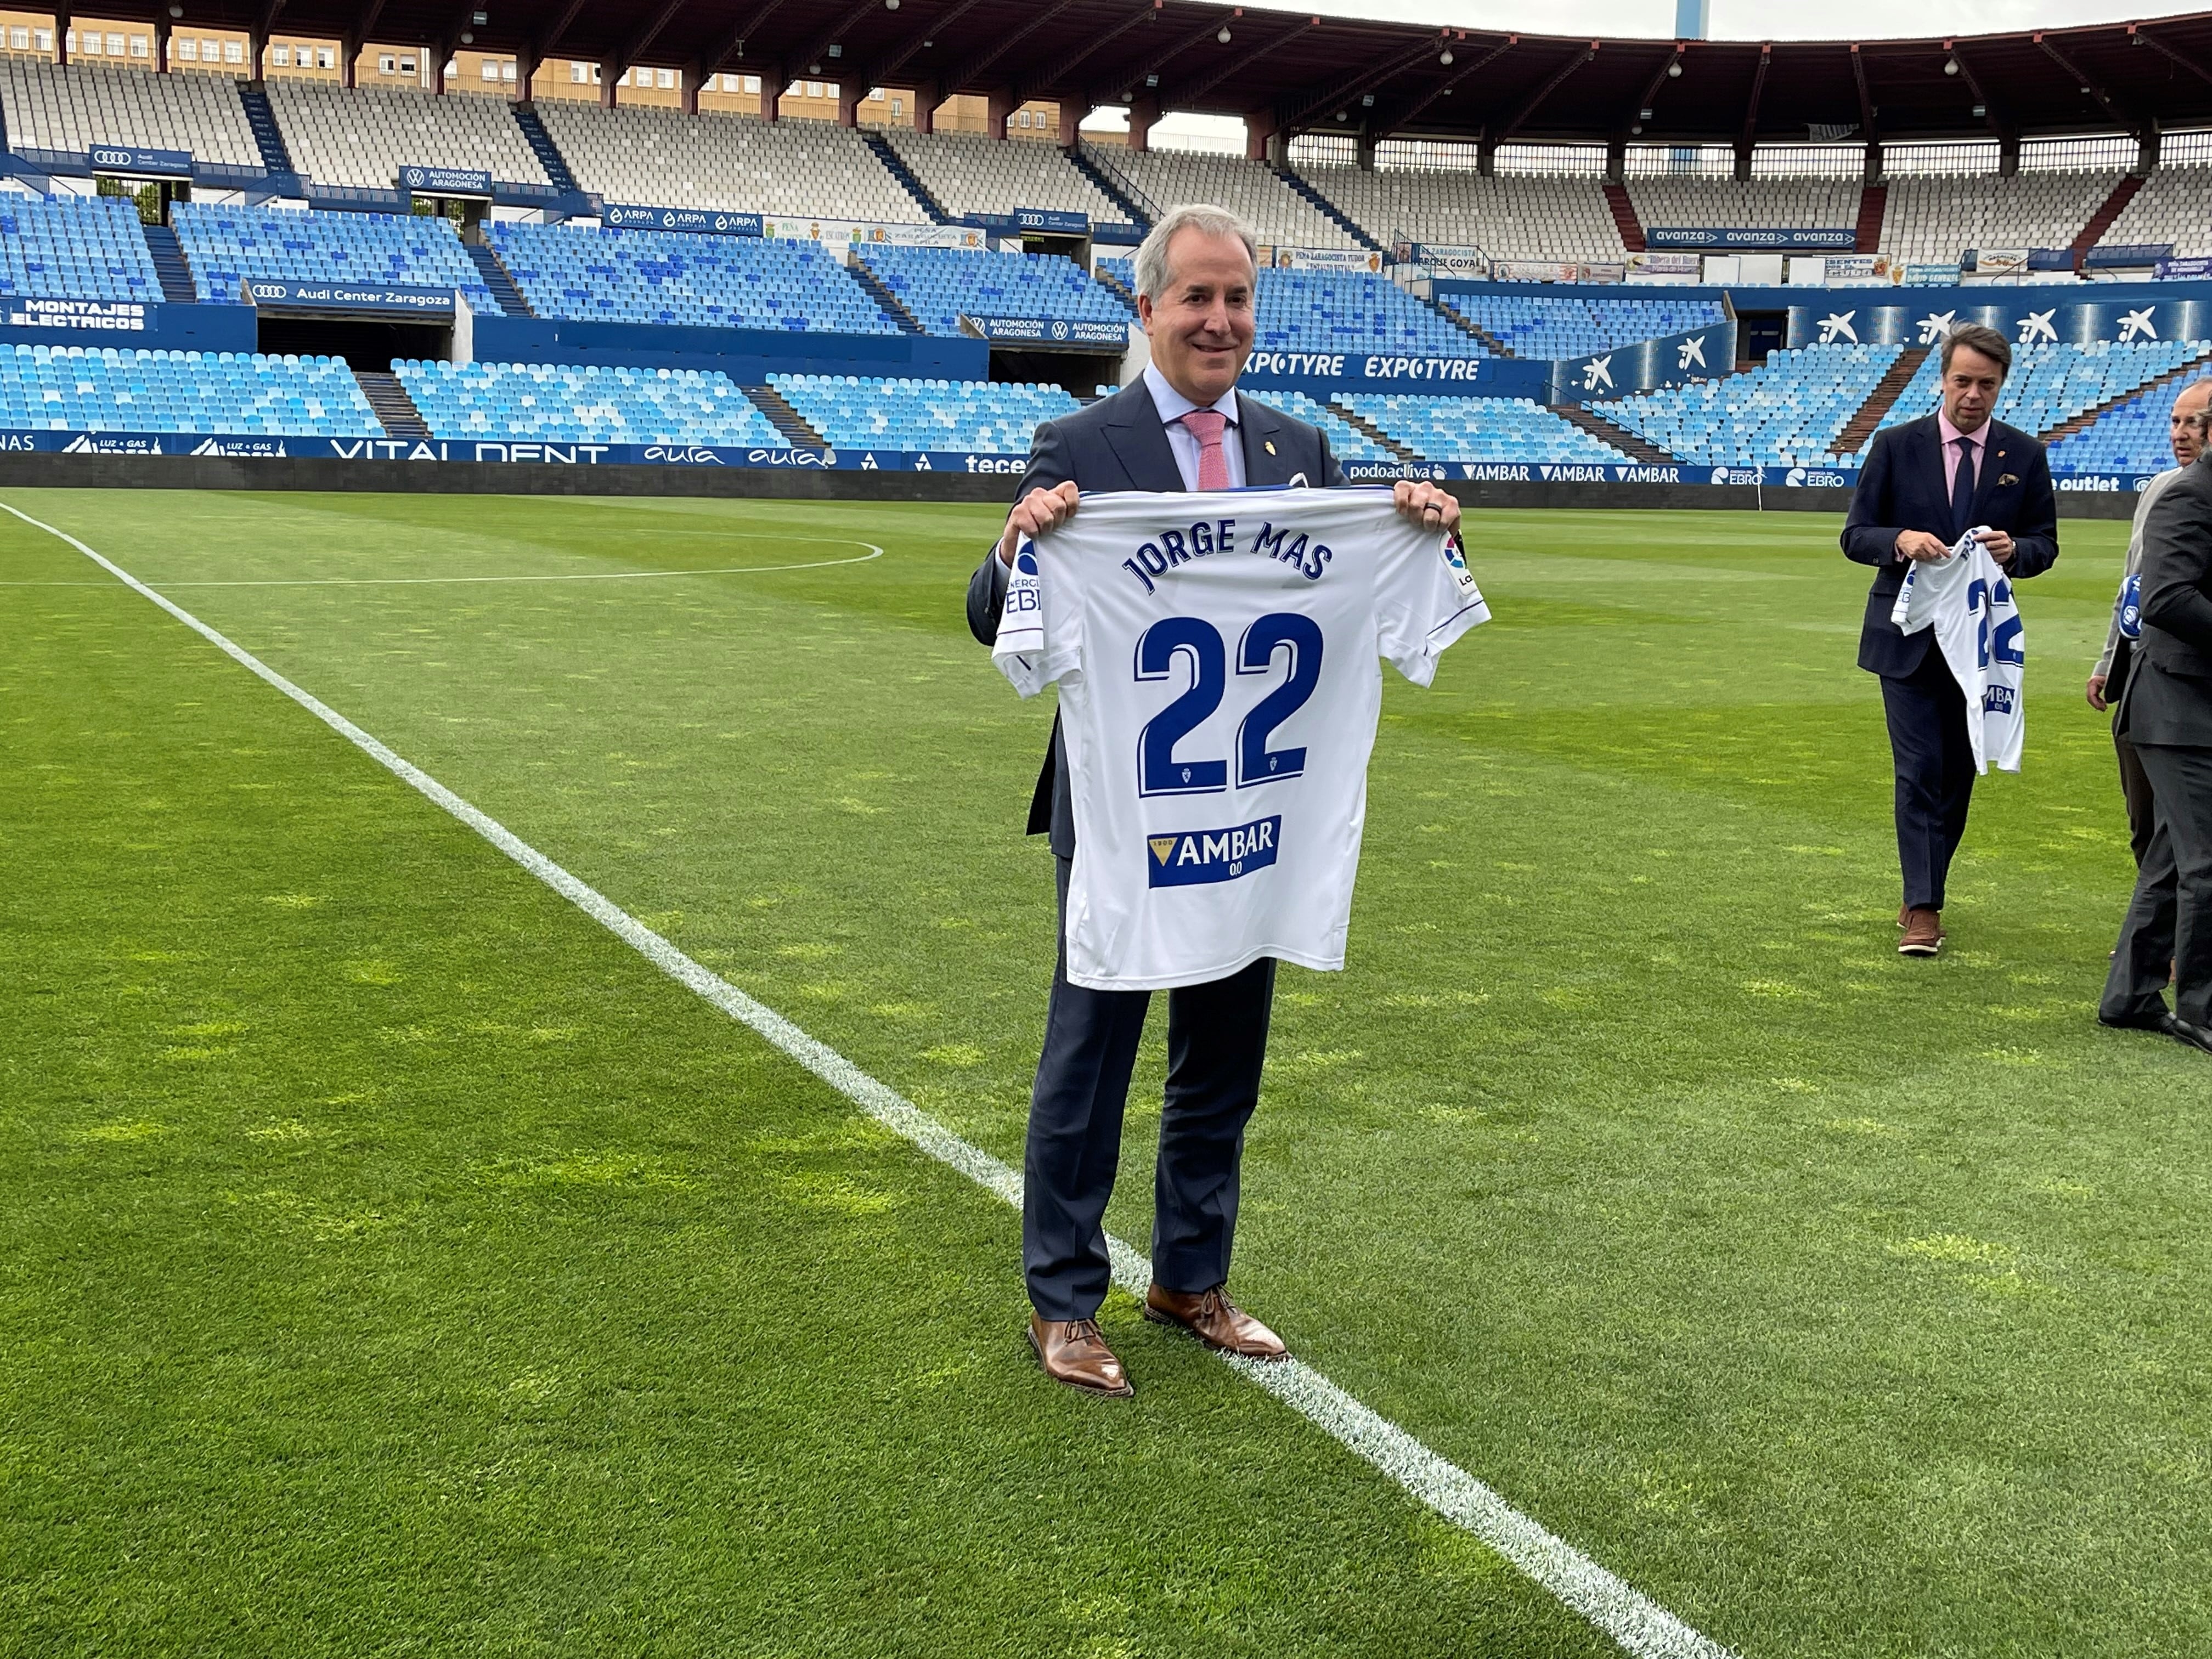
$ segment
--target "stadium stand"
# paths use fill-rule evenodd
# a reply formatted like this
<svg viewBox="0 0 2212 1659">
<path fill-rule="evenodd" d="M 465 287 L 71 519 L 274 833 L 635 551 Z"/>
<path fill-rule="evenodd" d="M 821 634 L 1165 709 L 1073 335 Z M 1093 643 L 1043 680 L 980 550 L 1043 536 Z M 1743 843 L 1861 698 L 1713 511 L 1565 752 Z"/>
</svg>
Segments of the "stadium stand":
<svg viewBox="0 0 2212 1659">
<path fill-rule="evenodd" d="M 1244 393 L 1253 399 L 1322 428 L 1334 453 L 1340 461 L 1369 461 L 1393 463 L 1401 459 L 1364 431 L 1351 424 L 1340 412 L 1301 392 L 1268 390 Z"/>
<path fill-rule="evenodd" d="M 2199 165 L 2163 165 L 2154 170 L 2134 197 L 2124 205 L 2100 242 L 2118 245 L 2172 245 L 2178 256 L 2203 256 L 2212 252 L 2212 167 Z"/>
<path fill-rule="evenodd" d="M 1620 234 L 1596 179 L 1504 175 L 1485 179 L 1471 170 L 1434 168 L 1376 168 L 1300 165 L 1298 173 L 1376 240 L 1388 247 L 1401 240 L 1480 247 L 1492 258 L 1550 261 L 1623 258 Z"/>
<path fill-rule="evenodd" d="M 561 442 L 785 447 L 787 441 L 728 376 L 710 371 L 483 362 L 467 364 L 411 360 L 394 362 L 393 371 L 434 437 L 527 438 Z"/>
<path fill-rule="evenodd" d="M 2022 173 L 2010 180 L 1973 175 L 1893 178 L 1888 184 L 1881 249 L 1895 258 L 1908 263 L 1955 264 L 1965 249 L 1989 247 L 2069 248 L 2120 179 L 2118 171 Z"/>
<path fill-rule="evenodd" d="M 498 181 L 544 185 L 550 181 L 517 123 L 508 100 L 479 94 L 452 92 L 440 97 L 423 92 L 366 86 L 352 90 L 328 82 L 271 77 L 264 85 L 293 164 L 319 184 L 392 189 L 403 166 L 417 165 L 489 170 Z"/>
<path fill-rule="evenodd" d="M 1996 417 L 2039 435 L 2212 351 L 2209 343 L 2173 341 L 2122 343 L 2100 342 L 2086 345 L 2042 343 L 2015 347 L 2014 367 L 1997 403 Z M 1931 351 L 1877 425 L 1879 431 L 1934 412 L 1940 400 L 1940 352 Z"/>
<path fill-rule="evenodd" d="M 1625 181 L 1640 223 L 1648 230 L 1655 227 L 1753 227 L 1782 228 L 1853 228 L 1856 224 L 1863 186 L 1857 179 L 1819 178 L 1732 179 L 1638 175 Z"/>
<path fill-rule="evenodd" d="M 1401 353 L 1475 358 L 1492 355 L 1477 341 L 1385 277 L 1366 274 L 1271 269 L 1260 272 L 1255 311 L 1256 348 Z"/>
<path fill-rule="evenodd" d="M 217 73 L 180 70 L 163 75 L 85 62 L 60 66 L 39 58 L 0 56 L 0 104 L 9 147 L 84 155 L 94 144 L 111 143 L 189 151 L 199 161 L 258 169 L 263 161 L 233 78 Z"/>
<path fill-rule="evenodd" d="M 157 302 L 164 296 L 133 203 L 114 198 L 42 198 L 10 194 L 0 199 L 0 292 L 33 297 Z"/>
<path fill-rule="evenodd" d="M 1516 356 L 1546 359 L 1576 356 L 1723 322 L 1726 315 L 1717 301 L 1698 298 L 1619 299 L 1492 293 L 1454 295 L 1449 301 L 1452 309 L 1495 337 Z M 1729 366 L 1715 357 L 1713 368 L 1723 373 Z"/>
<path fill-rule="evenodd" d="M 491 229 L 492 245 L 536 313 L 547 317 L 684 325 L 877 334 L 898 332 L 896 326 L 821 243 L 637 230 L 583 230 L 520 223 L 497 223 Z"/>
<path fill-rule="evenodd" d="M 1037 424 L 1074 411 L 1078 399 L 1058 386 L 1027 383 L 993 383 L 901 378 L 878 379 L 813 374 L 771 374 L 769 384 L 834 447 L 901 451 L 959 451 L 1025 457 Z"/>
<path fill-rule="evenodd" d="M 926 222 L 924 210 L 871 150 L 859 131 L 824 121 L 762 122 L 751 117 L 704 112 L 695 117 L 671 109 L 635 106 L 607 109 L 571 99 L 544 99 L 535 109 L 581 188 L 617 203 L 758 212 L 775 216 L 911 223 Z"/>
<path fill-rule="evenodd" d="M 1050 210 L 1085 214 L 1095 225 L 1127 226 L 1127 214 L 1052 144 L 1038 141 L 997 140 L 972 134 L 920 134 L 908 127 L 886 128 L 883 137 L 945 210 L 957 216 L 973 214 L 1006 215 L 1019 208 Z"/>
<path fill-rule="evenodd" d="M 1524 398 L 1467 398 L 1360 393 L 1342 396 L 1340 404 L 1427 460 L 1492 463 L 1618 463 L 1629 458 L 1540 404 Z"/>
<path fill-rule="evenodd" d="M 1714 465 L 1835 465 L 1834 441 L 1901 352 L 1897 346 L 1857 344 L 1805 347 L 1773 352 L 1760 368 L 1722 380 L 1668 388 L 1590 406 L 1594 412 L 1680 459 Z"/>
<path fill-rule="evenodd" d="M 190 433 L 278 436 L 380 437 L 385 434 L 345 361 L 331 357 L 135 350 L 115 348 L 19 346 L 0 349 L 0 428 L 19 429 Z"/>
<path fill-rule="evenodd" d="M 1357 248 L 1357 240 L 1264 164 L 1221 154 L 1157 150 L 1140 152 L 1086 144 L 1084 154 L 1155 216 L 1182 203 L 1211 203 L 1242 215 L 1255 228 L 1262 245 L 1316 248 Z"/>
<path fill-rule="evenodd" d="M 1130 315 L 1121 301 L 1069 259 L 1057 255 L 1031 255 L 960 249 L 867 245 L 854 254 L 930 335 L 960 337 L 963 332 L 958 319 L 962 314 L 1127 324 Z"/>
<path fill-rule="evenodd" d="M 2151 387 L 2104 412 L 2087 426 L 2050 443 L 2049 461 L 2054 472 L 2156 472 L 2173 465 L 2167 427 L 2173 403 L 2194 377 L 2184 375 Z"/>
<path fill-rule="evenodd" d="M 240 279 L 341 280 L 461 290 L 477 310 L 498 313 L 499 307 L 449 220 L 428 216 L 221 207 L 180 202 L 173 210 L 173 227 L 191 263 L 196 289 L 203 302 L 239 303 Z"/>
</svg>

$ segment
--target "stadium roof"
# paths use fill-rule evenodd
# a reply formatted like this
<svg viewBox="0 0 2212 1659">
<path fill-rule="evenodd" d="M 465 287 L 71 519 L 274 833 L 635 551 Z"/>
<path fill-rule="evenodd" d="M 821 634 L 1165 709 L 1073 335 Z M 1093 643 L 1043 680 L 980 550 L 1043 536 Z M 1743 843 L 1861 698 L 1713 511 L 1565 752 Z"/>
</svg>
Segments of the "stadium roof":
<svg viewBox="0 0 2212 1659">
<path fill-rule="evenodd" d="M 616 64 L 761 73 L 776 81 L 818 75 L 843 82 L 1096 106 L 1157 98 L 1162 108 L 1255 118 L 1277 130 L 1507 141 L 1768 142 L 1877 136 L 1887 141 L 2212 126 L 2212 14 L 1985 36 L 1832 42 L 1601 40 L 1429 27 L 1165 0 L 185 0 L 183 18 L 191 24 L 456 50 L 459 46 Z M 153 20 L 161 0 L 110 0 L 100 15 Z"/>
</svg>

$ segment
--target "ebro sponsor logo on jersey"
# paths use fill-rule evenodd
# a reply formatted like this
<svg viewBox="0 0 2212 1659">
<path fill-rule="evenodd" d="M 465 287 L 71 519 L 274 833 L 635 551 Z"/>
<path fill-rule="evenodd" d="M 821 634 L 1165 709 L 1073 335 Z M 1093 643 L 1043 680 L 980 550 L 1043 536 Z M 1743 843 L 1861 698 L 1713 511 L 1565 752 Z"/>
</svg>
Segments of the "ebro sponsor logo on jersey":
<svg viewBox="0 0 2212 1659">
<path fill-rule="evenodd" d="M 1228 830 L 1189 831 L 1147 837 L 1149 885 L 1155 888 L 1211 884 L 1231 880 L 1275 864 L 1282 819 L 1279 813 Z"/>
</svg>

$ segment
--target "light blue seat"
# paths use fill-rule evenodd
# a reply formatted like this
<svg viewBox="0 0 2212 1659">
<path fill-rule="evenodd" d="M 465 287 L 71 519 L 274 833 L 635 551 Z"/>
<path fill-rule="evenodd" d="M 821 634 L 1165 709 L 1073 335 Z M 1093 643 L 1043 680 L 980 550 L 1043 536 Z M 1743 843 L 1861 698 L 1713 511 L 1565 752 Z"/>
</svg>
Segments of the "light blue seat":
<svg viewBox="0 0 2212 1659">
<path fill-rule="evenodd" d="M 1079 406 L 1074 397 L 1058 386 L 897 378 L 877 379 L 813 374 L 770 375 L 770 384 L 797 412 L 837 448 L 959 452 L 1001 456 L 1027 456 L 1036 424 L 1069 413 Z"/>
<path fill-rule="evenodd" d="M 335 357 L 187 353 L 125 349 L 18 345 L 0 349 L 0 428 L 347 438 L 386 435 L 348 365 Z"/>
<path fill-rule="evenodd" d="M 786 447 L 787 442 L 734 382 L 720 372 L 595 366 L 404 361 L 392 368 L 434 435 L 440 438 L 641 445 L 659 444 Z"/>
<path fill-rule="evenodd" d="M 246 280 L 339 281 L 462 291 L 478 312 L 497 313 L 499 307 L 449 220 L 435 216 L 224 207 L 180 202 L 172 210 L 172 225 L 191 266 L 197 291 L 203 303 L 244 303 L 240 285 Z"/>
</svg>

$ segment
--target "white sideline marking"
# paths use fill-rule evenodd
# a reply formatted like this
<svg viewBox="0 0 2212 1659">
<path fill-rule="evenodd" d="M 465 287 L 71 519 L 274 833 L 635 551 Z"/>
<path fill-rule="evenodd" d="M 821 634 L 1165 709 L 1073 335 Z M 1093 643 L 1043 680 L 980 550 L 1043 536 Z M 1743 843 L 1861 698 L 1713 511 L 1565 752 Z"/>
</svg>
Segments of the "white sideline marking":
<svg viewBox="0 0 2212 1659">
<path fill-rule="evenodd" d="M 171 588 L 215 588 L 324 586 L 439 585 L 614 580 L 781 572 L 836 567 L 873 561 L 884 556 L 884 550 L 871 543 L 855 542 L 871 551 L 854 557 L 798 563 L 679 570 L 599 572 L 559 574 L 519 574 L 431 578 L 343 578 L 173 581 L 166 585 Z M 0 586 L 106 586 L 96 582 L 0 582 Z"/>
<path fill-rule="evenodd" d="M 296 684 L 73 536 L 0 501 L 0 509 L 64 541 L 289 698 L 633 947 L 664 973 L 755 1031 L 882 1123 L 1018 1209 L 1022 1204 L 1022 1176 L 1006 1164 L 947 1130 L 899 1094 L 780 1015 L 708 970 L 591 887 Z M 1395 1481 L 1443 1518 L 1474 1534 L 1638 1659 L 1735 1659 L 1730 1652 L 1508 1504 L 1491 1488 L 1351 1395 L 1317 1370 L 1294 1358 L 1269 1364 L 1230 1358 L 1224 1362 Z M 1115 1281 L 1139 1297 L 1152 1278 L 1149 1261 L 1127 1243 L 1109 1236 Z"/>
</svg>

